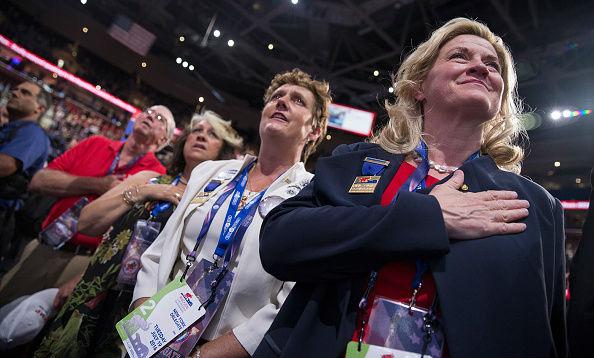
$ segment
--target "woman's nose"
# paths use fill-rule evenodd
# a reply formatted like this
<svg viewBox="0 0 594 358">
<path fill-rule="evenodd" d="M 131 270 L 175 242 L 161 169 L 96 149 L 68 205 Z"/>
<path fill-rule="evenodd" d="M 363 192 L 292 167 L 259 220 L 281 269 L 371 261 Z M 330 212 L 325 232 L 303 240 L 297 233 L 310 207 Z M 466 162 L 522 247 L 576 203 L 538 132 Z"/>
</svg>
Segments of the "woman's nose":
<svg viewBox="0 0 594 358">
<path fill-rule="evenodd" d="M 474 60 L 470 63 L 470 67 L 468 70 L 469 73 L 475 73 L 483 76 L 487 76 L 489 72 L 489 70 L 487 66 L 480 60 Z"/>
</svg>

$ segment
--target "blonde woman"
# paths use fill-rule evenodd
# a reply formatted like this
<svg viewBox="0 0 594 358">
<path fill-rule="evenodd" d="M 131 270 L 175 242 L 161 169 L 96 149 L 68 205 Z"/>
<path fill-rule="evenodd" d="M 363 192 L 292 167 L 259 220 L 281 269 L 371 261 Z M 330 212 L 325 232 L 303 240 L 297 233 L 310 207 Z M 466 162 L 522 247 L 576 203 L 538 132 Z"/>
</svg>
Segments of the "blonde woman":
<svg viewBox="0 0 594 358">
<path fill-rule="evenodd" d="M 55 308 L 62 307 L 57 316 L 51 323 L 43 341 L 36 353 L 38 357 L 85 356 L 107 356 L 120 357 L 119 338 L 113 326 L 127 313 L 134 286 L 139 258 L 127 253 L 149 245 L 152 231 L 152 241 L 168 220 L 186 189 L 189 177 L 195 167 L 205 161 L 231 158 L 242 146 L 242 140 L 229 122 L 224 120 L 211 110 L 193 116 L 191 122 L 174 146 L 174 156 L 167 175 L 159 176 L 153 171 L 143 171 L 132 176 L 85 207 L 79 219 L 78 230 L 87 235 L 98 235 L 109 231 L 91 259 L 91 263 L 83 274 L 61 287 L 54 301 Z M 153 230 L 137 238 L 139 228 L 149 228 Z"/>
<path fill-rule="evenodd" d="M 515 68 L 509 51 L 501 39 L 479 22 L 457 17 L 438 29 L 406 58 L 394 78 L 396 101 L 386 105 L 391 120 L 372 142 L 337 147 L 332 157 L 319 159 L 314 180 L 298 195 L 273 210 L 262 225 L 261 256 L 264 268 L 278 279 L 296 281 L 294 289 L 253 357 L 314 357 L 365 356 L 364 352 L 399 356 L 403 351 L 436 357 L 563 357 L 567 355 L 565 327 L 563 215 L 561 205 L 540 186 L 519 175 L 523 151 L 515 143 L 522 134 L 519 126 Z"/>
</svg>

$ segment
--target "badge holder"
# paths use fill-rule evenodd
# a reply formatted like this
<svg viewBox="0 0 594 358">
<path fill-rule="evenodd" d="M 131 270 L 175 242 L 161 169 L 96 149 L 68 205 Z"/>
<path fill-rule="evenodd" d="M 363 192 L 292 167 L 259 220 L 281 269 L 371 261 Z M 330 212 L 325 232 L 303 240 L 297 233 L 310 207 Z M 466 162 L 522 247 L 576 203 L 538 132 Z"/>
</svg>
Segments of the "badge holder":
<svg viewBox="0 0 594 358">
<path fill-rule="evenodd" d="M 206 313 L 202 304 L 185 281 L 177 279 L 172 281 L 161 290 L 130 313 L 116 324 L 116 329 L 130 357 L 135 358 L 144 358 L 151 357 Z"/>
<path fill-rule="evenodd" d="M 137 274 L 141 267 L 141 256 L 154 241 L 160 232 L 161 224 L 162 223 L 148 220 L 138 220 L 135 225 L 130 241 L 126 249 L 117 278 L 118 286 L 123 289 L 133 289 L 136 283 Z"/>
<path fill-rule="evenodd" d="M 63 245 L 73 237 L 77 231 L 77 225 L 82 208 L 88 204 L 89 200 L 85 197 L 80 199 L 72 206 L 54 220 L 44 229 L 39 234 L 38 239 L 43 243 L 51 246 L 56 250 L 60 249 Z"/>
<path fill-rule="evenodd" d="M 189 356 L 217 311 L 220 305 L 224 300 L 230 289 L 234 274 L 228 270 L 225 266 L 220 267 L 204 259 L 195 265 L 188 278 L 187 282 L 202 304 L 205 310 L 205 314 L 199 319 L 188 329 L 163 349 L 157 353 L 156 357 L 185 357 Z"/>
</svg>

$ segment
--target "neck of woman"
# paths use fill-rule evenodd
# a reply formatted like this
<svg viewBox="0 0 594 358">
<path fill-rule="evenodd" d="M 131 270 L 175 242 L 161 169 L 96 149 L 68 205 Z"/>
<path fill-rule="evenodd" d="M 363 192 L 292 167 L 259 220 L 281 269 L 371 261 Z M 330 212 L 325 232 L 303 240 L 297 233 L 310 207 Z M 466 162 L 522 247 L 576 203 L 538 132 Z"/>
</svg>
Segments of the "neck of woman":
<svg viewBox="0 0 594 358">
<path fill-rule="evenodd" d="M 191 174 L 193 170 L 199 163 L 186 163 L 186 164 L 181 174 L 181 183 L 187 184 L 190 178 Z"/>
<path fill-rule="evenodd" d="M 303 147 L 295 148 L 284 146 L 281 144 L 277 145 L 269 144 L 263 142 L 259 151 L 257 163 L 249 175 L 248 182 L 251 191 L 260 191 L 267 187 L 277 178 L 296 163 L 300 161 L 301 153 Z"/>
<path fill-rule="evenodd" d="M 423 133 L 427 134 L 424 137 L 429 149 L 429 159 L 437 164 L 458 167 L 462 165 L 467 158 L 480 149 L 482 132 L 481 128 L 481 124 L 474 121 L 469 121 L 468 118 L 445 118 L 445 117 L 434 119 L 425 117 Z"/>
</svg>

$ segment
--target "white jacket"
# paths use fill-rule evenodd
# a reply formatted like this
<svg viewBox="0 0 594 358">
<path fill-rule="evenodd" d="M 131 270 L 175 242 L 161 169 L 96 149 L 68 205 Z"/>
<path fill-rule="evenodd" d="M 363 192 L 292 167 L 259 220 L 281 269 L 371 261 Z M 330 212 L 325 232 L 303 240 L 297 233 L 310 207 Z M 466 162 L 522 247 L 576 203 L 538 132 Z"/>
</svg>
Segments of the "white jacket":
<svg viewBox="0 0 594 358">
<path fill-rule="evenodd" d="M 236 262 L 230 266 L 235 275 L 227 298 L 211 321 L 202 338 L 212 340 L 231 330 L 247 352 L 253 354 L 293 286 L 293 282 L 282 282 L 265 272 L 260 261 L 259 250 L 259 234 L 263 219 L 260 214 L 256 213 L 244 236 Z M 204 162 L 195 168 L 180 203 L 155 241 L 141 257 L 142 268 L 138 274 L 132 302 L 140 298 L 152 296 L 165 286 L 179 272 L 173 272 L 174 268 L 182 267 L 186 262 L 185 255 L 193 249 L 195 237 L 191 239 L 184 233 L 189 221 L 191 226 L 202 225 L 204 218 L 204 213 L 196 213 L 197 204 L 191 204 L 192 199 L 215 177 L 221 173 L 236 169 L 238 173 L 255 158 L 248 155 L 244 160 L 212 161 Z M 310 181 L 313 175 L 305 170 L 303 163 L 297 163 L 273 182 L 266 192 L 263 199 L 272 196 L 279 196 L 285 199 L 293 196 Z M 198 251 L 197 262 L 204 258 L 210 259 L 216 245 L 229 199 L 217 213 L 207 236 Z M 219 194 L 215 194 L 209 201 L 199 207 L 204 212 L 211 208 Z M 224 182 L 216 191 L 225 186 L 229 182 Z"/>
</svg>

